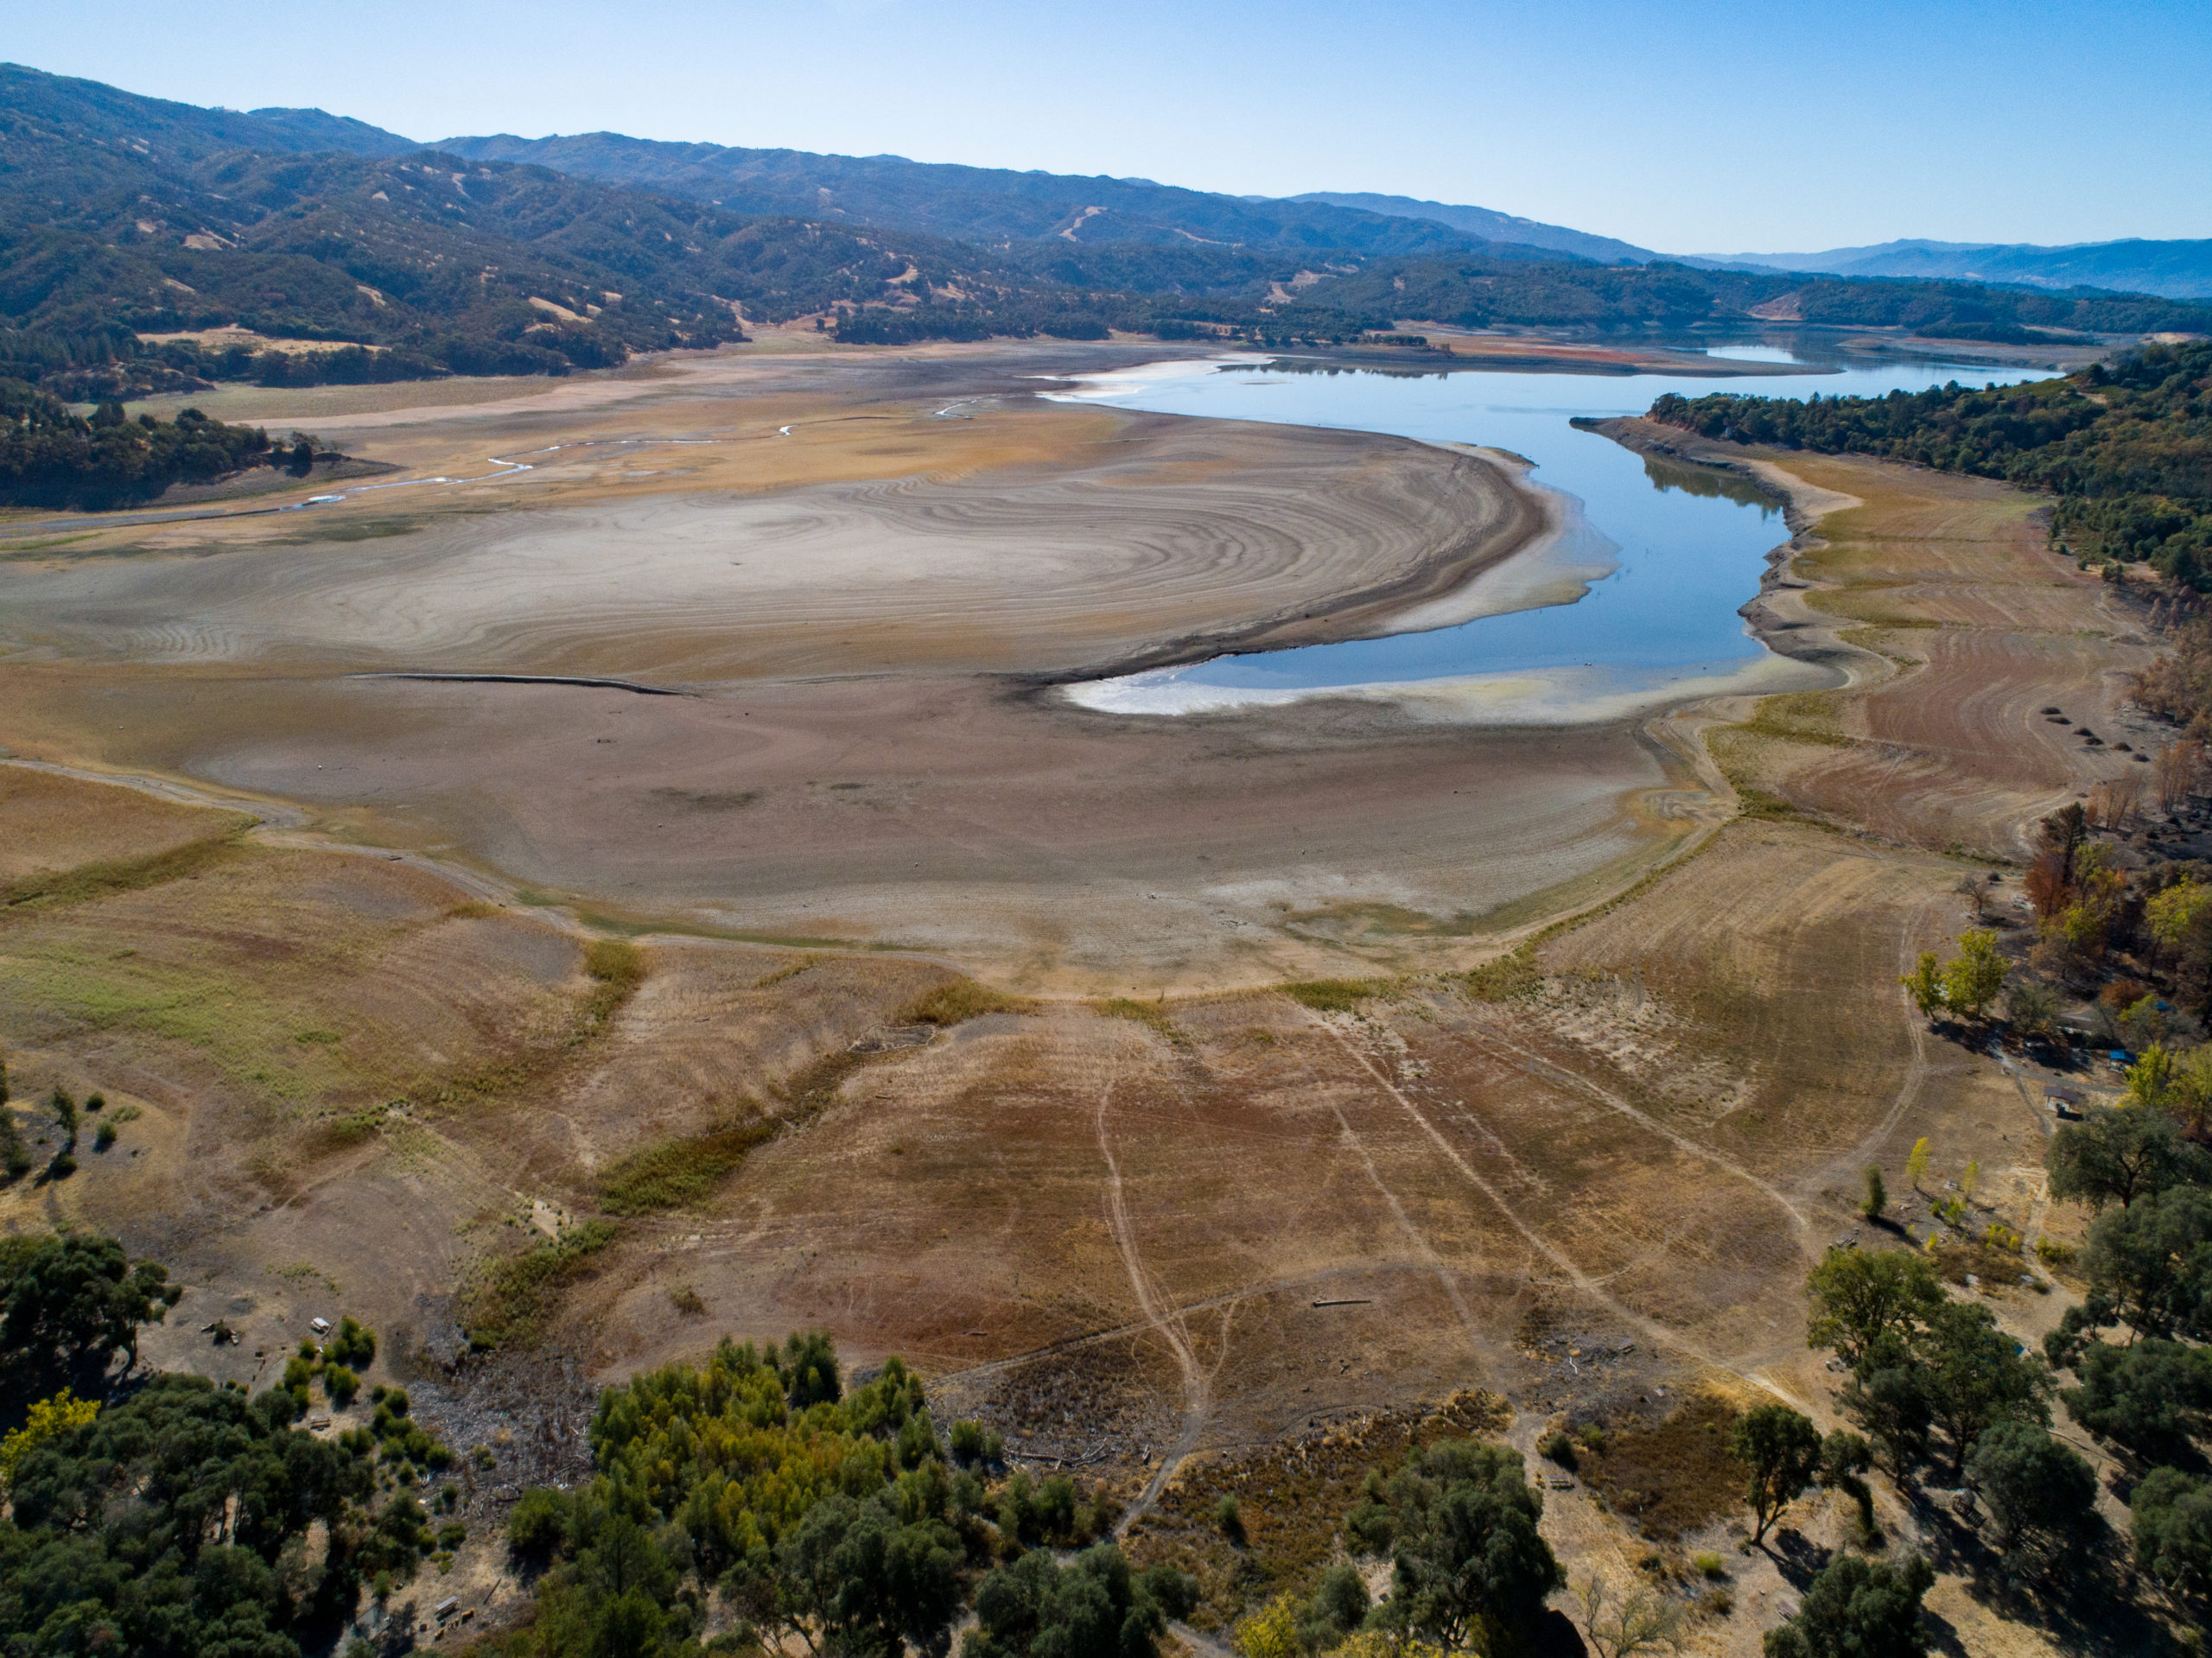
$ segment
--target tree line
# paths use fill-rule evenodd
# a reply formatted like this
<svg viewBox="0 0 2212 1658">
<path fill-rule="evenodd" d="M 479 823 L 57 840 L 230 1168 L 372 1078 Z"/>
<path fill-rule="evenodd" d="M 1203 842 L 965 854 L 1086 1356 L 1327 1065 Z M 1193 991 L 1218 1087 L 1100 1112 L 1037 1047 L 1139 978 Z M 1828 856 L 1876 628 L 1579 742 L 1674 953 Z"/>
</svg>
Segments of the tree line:
<svg viewBox="0 0 2212 1658">
<path fill-rule="evenodd" d="M 414 1420 L 404 1389 L 377 1385 L 370 1423 L 328 1438 L 297 1428 L 318 1391 L 334 1407 L 351 1402 L 376 1351 L 375 1334 L 347 1318 L 325 1344 L 303 1339 L 275 1385 L 257 1394 L 194 1375 L 137 1370 L 138 1329 L 162 1318 L 181 1293 L 158 1263 L 130 1258 L 114 1238 L 83 1233 L 19 1235 L 0 1246 L 0 1482 L 7 1502 L 0 1524 L 0 1649 L 12 1654 L 108 1653 L 163 1658 L 297 1658 L 303 1647 L 327 1647 L 354 1617 L 363 1592 L 389 1596 L 432 1559 L 447 1565 L 467 1534 L 456 1517 L 455 1455 Z"/>
<path fill-rule="evenodd" d="M 2212 589 L 2212 340 L 2175 345 L 2154 344 L 2072 375 L 2016 386 L 1975 389 L 1954 383 L 1915 394 L 1898 391 L 1880 397 L 1778 399 L 1725 393 L 1689 399 L 1670 392 L 1654 401 L 1649 418 L 1713 437 L 1826 453 L 1862 453 L 2010 482 L 2056 496 L 2052 541 L 2087 563 L 2149 562 L 2163 575 L 2201 591 Z"/>
<path fill-rule="evenodd" d="M 306 476 L 317 454 L 315 440 L 300 434 L 289 444 L 273 444 L 263 429 L 225 424 L 188 407 L 167 422 L 148 413 L 130 419 L 118 402 L 104 403 L 89 418 L 74 415 L 54 397 L 21 381 L 0 379 L 0 505 L 30 507 L 111 508 L 149 500 L 176 482 L 207 482 L 247 467 L 271 466 Z"/>
</svg>

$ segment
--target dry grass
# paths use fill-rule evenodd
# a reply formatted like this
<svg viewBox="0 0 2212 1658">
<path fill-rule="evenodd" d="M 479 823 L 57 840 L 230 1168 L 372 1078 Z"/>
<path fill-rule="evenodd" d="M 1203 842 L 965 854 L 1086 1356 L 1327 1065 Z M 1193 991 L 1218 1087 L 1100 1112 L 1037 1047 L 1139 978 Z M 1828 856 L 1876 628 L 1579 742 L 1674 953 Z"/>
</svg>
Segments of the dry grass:
<svg viewBox="0 0 2212 1658">
<path fill-rule="evenodd" d="M 1178 1039 L 1182 1035 L 1166 1008 L 1164 1000 L 1148 1002 L 1125 997 L 1114 997 L 1096 1003 L 1096 1011 L 1103 1017 L 1129 1020 L 1146 1026 L 1171 1040 Z"/>
<path fill-rule="evenodd" d="M 988 1013 L 1027 1012 L 1032 1005 L 1027 999 L 996 991 L 963 976 L 933 987 L 903 1007 L 895 1017 L 898 1024 L 954 1026 Z"/>
<path fill-rule="evenodd" d="M 1743 1504 L 1749 1471 L 1729 1451 L 1730 1436 L 1738 1413 L 1732 1403 L 1716 1394 L 1700 1395 L 1657 1423 L 1630 1423 L 1605 1429 L 1601 1447 L 1578 1446 L 1577 1468 L 1609 1509 L 1622 1515 L 1652 1541 L 1669 1542 L 1702 1531 Z"/>
<path fill-rule="evenodd" d="M 177 870 L 162 865 L 162 857 L 217 846 L 253 821 L 242 814 L 179 804 L 137 790 L 46 772 L 19 765 L 0 765 L 0 907 L 41 897 L 86 896 L 167 878 Z"/>
</svg>

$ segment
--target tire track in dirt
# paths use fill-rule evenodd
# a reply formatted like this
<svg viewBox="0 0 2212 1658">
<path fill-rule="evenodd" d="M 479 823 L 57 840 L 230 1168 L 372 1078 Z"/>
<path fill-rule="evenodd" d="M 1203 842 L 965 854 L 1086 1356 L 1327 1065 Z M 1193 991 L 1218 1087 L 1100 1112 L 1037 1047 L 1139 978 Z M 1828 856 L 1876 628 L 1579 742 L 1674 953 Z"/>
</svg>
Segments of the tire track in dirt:
<svg viewBox="0 0 2212 1658">
<path fill-rule="evenodd" d="M 1523 1221 L 1488 1179 L 1473 1168 L 1415 1102 L 1382 1072 L 1339 1026 L 1318 1015 L 1311 1015 L 1313 1023 L 1332 1036 L 1364 1074 L 1402 1108 L 1459 1173 L 1488 1199 L 1511 1228 L 1580 1293 L 1653 1341 L 1713 1369 L 1727 1371 L 1779 1397 L 1789 1398 L 1773 1382 L 1699 1346 L 1682 1333 L 1624 1304 L 1606 1292 L 1602 1283 Z"/>
<path fill-rule="evenodd" d="M 1182 1377 L 1185 1398 L 1182 1430 L 1138 1498 L 1128 1508 L 1115 1528 L 1117 1536 L 1153 1508 L 1170 1477 L 1198 1445 L 1211 1406 L 1211 1375 L 1198 1362 L 1182 1312 L 1167 1304 L 1144 1264 L 1125 1203 L 1124 1185 L 1109 1130 L 1107 1115 L 1116 1077 L 1110 1074 L 1099 1090 L 1094 1117 L 1096 1137 L 1109 1174 L 1104 1194 L 1107 1222 L 1146 1323 L 1141 1328 L 1157 1332 L 1170 1344 Z"/>
<path fill-rule="evenodd" d="M 1800 1185 L 1808 1188 L 1844 1177 L 1853 1167 L 1862 1167 L 1873 1159 L 1919 1096 L 1929 1071 L 1926 1031 L 1912 1004 L 1909 992 L 1899 983 L 1897 999 L 1911 1052 L 1905 1076 L 1892 1104 L 1878 1125 L 1847 1153 L 1809 1174 Z M 1900 928 L 1898 962 L 1901 979 L 1910 969 L 1917 941 L 1923 933 L 1928 916 L 1942 899 L 1932 898 L 1923 900 Z"/>
<path fill-rule="evenodd" d="M 1515 1057 L 1512 1062 L 1527 1074 L 1562 1083 L 1584 1093 L 1684 1153 L 1707 1162 L 1749 1185 L 1782 1208 L 1789 1217 L 1803 1248 L 1811 1233 L 1810 1220 L 1787 1195 L 1725 1153 L 1704 1145 L 1669 1128 L 1581 1074 L 1548 1060 L 1504 1037 L 1491 1032 L 1474 1035 L 1475 1042 Z"/>
</svg>

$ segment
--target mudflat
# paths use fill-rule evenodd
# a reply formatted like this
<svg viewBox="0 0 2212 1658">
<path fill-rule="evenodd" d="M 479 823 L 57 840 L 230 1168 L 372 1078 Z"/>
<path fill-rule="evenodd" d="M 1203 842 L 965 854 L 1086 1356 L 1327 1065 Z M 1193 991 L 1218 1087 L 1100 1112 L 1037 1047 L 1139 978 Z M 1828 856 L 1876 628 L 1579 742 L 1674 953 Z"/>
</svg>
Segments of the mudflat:
<svg viewBox="0 0 2212 1658">
<path fill-rule="evenodd" d="M 1041 401 L 1033 388 L 1117 356 L 1058 347 L 919 354 L 909 361 L 718 358 L 487 403 L 340 414 L 321 428 L 403 473 L 301 512 L 103 525 L 13 558 L 0 613 L 11 693 L 3 740 L 23 751 L 306 804 L 351 841 L 430 850 L 543 895 L 646 924 L 943 952 L 1026 986 L 1160 990 L 1406 964 L 1417 953 L 1464 954 L 1490 918 L 1539 893 L 1618 880 L 1678 844 L 1712 797 L 1664 746 L 1616 724 L 1573 744 L 1429 723 L 1391 706 L 1326 703 L 1221 721 L 1123 720 L 1063 705 L 1054 683 L 1220 651 L 1378 632 L 1547 533 L 1544 501 L 1484 454 L 1377 435 L 1144 415 Z M 665 691 L 410 678 L 412 674 L 610 677 Z"/>
</svg>

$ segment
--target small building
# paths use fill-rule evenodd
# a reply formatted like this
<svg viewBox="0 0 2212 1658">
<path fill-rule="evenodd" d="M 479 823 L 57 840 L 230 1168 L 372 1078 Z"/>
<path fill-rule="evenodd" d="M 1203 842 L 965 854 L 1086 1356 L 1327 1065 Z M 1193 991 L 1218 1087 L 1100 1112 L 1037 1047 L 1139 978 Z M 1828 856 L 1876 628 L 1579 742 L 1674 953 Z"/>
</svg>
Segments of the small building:
<svg viewBox="0 0 2212 1658">
<path fill-rule="evenodd" d="M 2068 1085 L 2055 1083 L 2045 1084 L 2043 1103 L 2059 1118 L 2065 1120 L 2078 1120 L 2082 1115 L 2083 1096 L 2079 1089 Z"/>
</svg>

